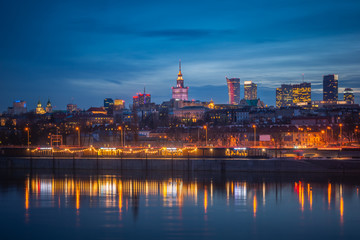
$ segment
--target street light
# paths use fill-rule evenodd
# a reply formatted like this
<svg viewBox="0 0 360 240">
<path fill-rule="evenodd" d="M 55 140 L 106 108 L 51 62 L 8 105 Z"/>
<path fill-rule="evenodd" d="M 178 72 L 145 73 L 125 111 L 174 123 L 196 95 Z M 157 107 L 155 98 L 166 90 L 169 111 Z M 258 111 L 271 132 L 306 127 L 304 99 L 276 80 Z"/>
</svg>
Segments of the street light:
<svg viewBox="0 0 360 240">
<path fill-rule="evenodd" d="M 325 140 L 326 134 L 324 137 L 325 131 L 326 130 L 321 130 L 322 138 L 322 139 L 324 142 L 325 145 Z"/>
<path fill-rule="evenodd" d="M 207 145 L 207 140 L 208 142 L 207 137 L 207 126 L 205 125 L 202 127 L 205 129 L 206 133 L 206 147 Z"/>
<path fill-rule="evenodd" d="M 76 127 L 75 130 L 78 131 L 78 146 L 80 147 L 81 146 L 80 139 L 80 128 L 78 127 Z"/>
<path fill-rule="evenodd" d="M 120 127 L 119 125 L 118 130 L 121 131 L 120 138 L 120 145 L 123 146 L 122 142 L 123 144 L 123 130 L 121 126 Z"/>
<path fill-rule="evenodd" d="M 340 130 L 340 143 L 342 147 L 342 130 L 343 124 L 341 123 L 339 124 Z"/>
<path fill-rule="evenodd" d="M 329 136 L 328 137 L 329 139 L 329 143 L 331 143 L 333 139 L 333 129 L 329 126 L 328 125 L 327 130 L 331 130 L 331 135 L 329 133 L 327 134 L 329 135 L 331 136 Z"/>
<path fill-rule="evenodd" d="M 27 127 L 24 129 L 27 133 L 27 149 L 29 150 L 30 141 L 28 140 L 30 140 L 29 137 L 29 129 L 30 131 L 29 127 Z"/>
<path fill-rule="evenodd" d="M 255 124 L 253 125 L 252 126 L 254 130 L 254 147 L 256 147 L 256 125 Z"/>
</svg>

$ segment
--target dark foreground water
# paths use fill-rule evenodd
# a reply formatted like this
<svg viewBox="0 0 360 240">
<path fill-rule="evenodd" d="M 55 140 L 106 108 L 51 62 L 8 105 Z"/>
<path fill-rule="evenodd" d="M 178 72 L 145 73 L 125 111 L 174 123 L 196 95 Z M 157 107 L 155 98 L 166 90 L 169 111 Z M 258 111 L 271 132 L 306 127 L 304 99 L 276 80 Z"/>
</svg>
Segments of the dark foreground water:
<svg viewBox="0 0 360 240">
<path fill-rule="evenodd" d="M 0 183 L 0 239 L 303 239 L 360 239 L 360 213 L 359 178 L 352 176 L 312 174 L 310 175 L 241 173 L 229 175 L 213 175 L 205 173 L 194 174 L 129 172 L 107 175 L 103 173 L 36 173 L 7 171 L 1 172 Z"/>
</svg>

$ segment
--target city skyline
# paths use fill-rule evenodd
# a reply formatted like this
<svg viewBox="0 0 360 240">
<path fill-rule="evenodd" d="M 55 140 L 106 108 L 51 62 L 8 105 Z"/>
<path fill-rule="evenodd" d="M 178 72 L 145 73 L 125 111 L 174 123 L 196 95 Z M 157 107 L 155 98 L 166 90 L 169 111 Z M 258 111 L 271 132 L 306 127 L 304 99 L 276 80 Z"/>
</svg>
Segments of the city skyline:
<svg viewBox="0 0 360 240">
<path fill-rule="evenodd" d="M 189 91 L 189 99 L 198 99 L 208 101 L 212 98 L 217 103 L 227 103 L 226 87 L 223 83 L 224 76 L 240 77 L 244 81 L 255 81 L 258 85 L 258 94 L 263 101 L 270 105 L 275 105 L 275 86 L 299 82 L 302 73 L 305 73 L 305 81 L 311 82 L 314 100 L 321 100 L 322 83 L 322 75 L 338 73 L 340 94 L 345 88 L 352 87 L 357 98 L 359 98 L 359 50 L 357 40 L 360 33 L 359 16 L 360 2 L 348 0 L 346 4 L 332 1 L 303 2 L 299 3 L 278 1 L 270 3 L 260 1 L 259 4 L 230 2 L 225 1 L 222 5 L 209 1 L 204 12 L 202 4 L 195 4 L 184 1 L 180 4 L 161 2 L 150 3 L 144 2 L 138 4 L 107 2 L 101 4 L 80 2 L 74 3 L 55 2 L 47 3 L 19 3 L 15 2 L 5 2 L 1 10 L 1 34 L 5 37 L 0 40 L 1 44 L 6 47 L 0 54 L 0 77 L 3 91 L 0 100 L 0 110 L 5 110 L 14 100 L 23 99 L 27 101 L 30 108 L 35 108 L 39 98 L 44 104 L 49 97 L 54 104 L 54 109 L 63 109 L 69 103 L 73 102 L 84 108 L 99 105 L 105 97 L 122 98 L 129 104 L 133 95 L 145 85 L 156 103 L 172 97 L 169 88 L 174 85 L 174 73 L 177 67 L 177 59 L 182 59 L 186 64 L 183 70 Z M 182 12 L 186 19 L 177 17 L 174 11 Z M 136 13 L 140 11 L 145 13 L 139 17 Z M 228 16 L 229 8 L 234 13 Z M 169 21 L 158 21 L 164 18 Z"/>
</svg>

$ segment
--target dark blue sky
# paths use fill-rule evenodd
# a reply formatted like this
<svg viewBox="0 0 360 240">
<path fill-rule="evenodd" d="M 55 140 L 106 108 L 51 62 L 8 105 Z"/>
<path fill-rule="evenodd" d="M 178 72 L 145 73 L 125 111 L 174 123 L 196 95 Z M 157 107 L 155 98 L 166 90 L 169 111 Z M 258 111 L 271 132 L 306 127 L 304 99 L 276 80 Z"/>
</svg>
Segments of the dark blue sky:
<svg viewBox="0 0 360 240">
<path fill-rule="evenodd" d="M 252 80 L 258 84 L 259 97 L 271 106 L 275 101 L 275 88 L 282 83 L 293 83 L 301 81 L 301 74 L 305 73 L 305 80 L 313 83 L 313 100 L 321 100 L 323 74 L 339 73 L 339 86 L 341 91 L 346 87 L 353 87 L 359 99 L 360 85 L 360 0 L 295 1 L 268 0 L 234 1 L 103 1 L 23 1 L 13 0 L 0 2 L 0 78 L 1 82 L 0 111 L 4 110 L 16 99 L 26 99 L 30 108 L 34 108 L 39 98 L 44 105 L 49 97 L 57 109 L 65 109 L 67 103 L 73 102 L 82 108 L 102 105 L 105 97 L 125 99 L 127 106 L 131 101 L 131 96 L 145 87 L 157 104 L 171 98 L 170 86 L 175 85 L 178 69 L 178 60 L 182 59 L 184 83 L 190 87 L 189 94 L 190 99 L 209 100 L 214 99 L 215 103 L 227 103 L 226 77 L 241 77 L 241 82 Z"/>
</svg>

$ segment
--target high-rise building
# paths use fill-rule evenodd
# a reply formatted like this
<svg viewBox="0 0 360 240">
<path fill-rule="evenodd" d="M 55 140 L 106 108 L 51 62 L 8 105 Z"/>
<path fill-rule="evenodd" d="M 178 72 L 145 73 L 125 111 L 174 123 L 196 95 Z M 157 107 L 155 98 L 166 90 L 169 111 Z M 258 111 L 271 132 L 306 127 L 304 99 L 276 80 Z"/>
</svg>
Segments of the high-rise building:
<svg viewBox="0 0 360 240">
<path fill-rule="evenodd" d="M 114 102 L 112 98 L 105 98 L 104 101 L 104 107 L 108 114 L 112 114 L 113 112 L 113 110 Z"/>
<path fill-rule="evenodd" d="M 257 84 L 256 84 L 251 81 L 245 81 L 244 84 L 244 99 L 247 100 L 256 100 L 257 98 Z"/>
<path fill-rule="evenodd" d="M 281 88 L 276 88 L 276 107 L 279 108 L 282 106 L 282 88 L 280 87 Z"/>
<path fill-rule="evenodd" d="M 240 78 L 230 78 L 230 79 L 226 77 L 228 89 L 229 100 L 229 104 L 238 105 L 240 102 Z"/>
<path fill-rule="evenodd" d="M 344 101 L 346 101 L 348 103 L 353 104 L 355 103 L 355 99 L 353 89 L 351 88 L 346 88 L 344 91 Z"/>
<path fill-rule="evenodd" d="M 323 101 L 332 102 L 337 102 L 338 100 L 338 75 L 334 74 L 330 74 L 332 75 L 327 75 L 323 76 Z"/>
<path fill-rule="evenodd" d="M 189 87 L 184 87 L 184 80 L 182 76 L 181 67 L 181 61 L 179 61 L 179 71 L 177 80 L 177 84 L 176 87 L 172 87 L 172 99 L 181 100 L 187 101 L 188 99 L 188 91 Z"/>
<path fill-rule="evenodd" d="M 135 107 L 148 104 L 151 103 L 151 94 L 146 94 L 145 91 L 145 87 L 144 89 L 144 93 L 137 93 L 137 95 L 133 96 L 133 106 Z"/>
<path fill-rule="evenodd" d="M 311 83 L 303 82 L 304 83 L 296 84 L 292 85 L 293 104 L 306 104 L 311 102 Z"/>
<path fill-rule="evenodd" d="M 125 101 L 120 99 L 115 99 L 114 102 L 114 111 L 118 111 L 125 108 Z"/>
<path fill-rule="evenodd" d="M 50 101 L 50 100 L 49 98 L 46 106 L 46 113 L 51 113 L 53 109 L 52 110 L 52 105 Z"/>
<path fill-rule="evenodd" d="M 283 107 L 288 107 L 293 105 L 293 88 L 291 84 L 282 84 L 281 87 L 276 89 L 276 105 L 278 108 Z"/>
</svg>

